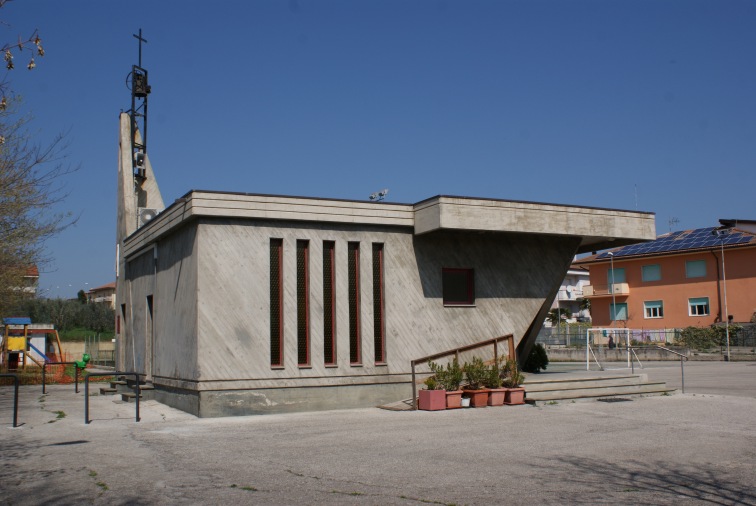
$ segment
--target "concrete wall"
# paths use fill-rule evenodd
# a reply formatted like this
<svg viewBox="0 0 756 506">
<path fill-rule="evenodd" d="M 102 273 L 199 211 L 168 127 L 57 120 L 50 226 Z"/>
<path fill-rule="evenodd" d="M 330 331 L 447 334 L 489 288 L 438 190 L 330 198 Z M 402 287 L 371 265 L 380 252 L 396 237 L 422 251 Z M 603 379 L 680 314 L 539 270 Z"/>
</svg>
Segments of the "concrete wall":
<svg viewBox="0 0 756 506">
<path fill-rule="evenodd" d="M 559 282 L 577 244 L 574 239 L 520 234 L 437 232 L 414 237 L 411 229 L 384 227 L 323 226 L 312 224 L 291 225 L 279 222 L 202 219 L 198 225 L 197 329 L 198 337 L 197 377 L 188 378 L 212 383 L 212 389 L 226 389 L 351 384 L 356 376 L 363 383 L 405 382 L 411 359 L 513 332 L 518 342 Z M 284 368 L 270 368 L 269 246 L 271 237 L 284 239 L 283 273 L 284 285 Z M 311 364 L 305 368 L 297 365 L 296 262 L 296 240 L 310 240 L 310 314 Z M 325 366 L 323 353 L 322 240 L 336 241 L 337 365 Z M 349 362 L 347 259 L 347 242 L 360 241 L 362 364 L 356 367 Z M 384 243 L 386 354 L 386 364 L 376 364 L 373 340 L 372 242 Z M 443 307 L 441 291 L 441 267 L 467 267 L 475 269 L 476 298 L 475 307 Z M 171 383 L 175 387 L 190 388 L 189 384 Z"/>
</svg>

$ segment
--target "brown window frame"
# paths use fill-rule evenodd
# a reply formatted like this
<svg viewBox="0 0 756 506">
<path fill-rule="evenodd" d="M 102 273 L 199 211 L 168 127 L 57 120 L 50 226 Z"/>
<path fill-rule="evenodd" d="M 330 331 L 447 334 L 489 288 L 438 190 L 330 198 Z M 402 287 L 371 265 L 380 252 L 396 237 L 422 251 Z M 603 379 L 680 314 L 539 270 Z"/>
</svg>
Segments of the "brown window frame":
<svg viewBox="0 0 756 506">
<path fill-rule="evenodd" d="M 384 292 L 384 243 L 373 243 L 372 247 L 373 275 L 373 286 L 374 338 L 375 364 L 386 364 L 385 317 Z"/>
<path fill-rule="evenodd" d="M 457 306 L 475 306 L 474 268 L 442 268 L 442 295 L 443 305 L 452 307 Z M 453 275 L 464 273 L 466 276 L 466 297 L 463 299 L 447 298 L 450 294 L 447 293 L 448 284 L 447 275 Z"/>
<path fill-rule="evenodd" d="M 284 367 L 283 312 L 284 301 L 283 296 L 283 239 L 272 239 L 270 241 L 270 365 L 274 368 L 280 368 Z M 275 351 L 276 347 L 278 351 L 277 357 Z"/>
<path fill-rule="evenodd" d="M 296 240 L 297 268 L 297 358 L 299 367 L 309 367 L 311 358 L 310 353 L 310 339 L 309 304 L 310 295 L 309 266 L 309 240 Z"/>
<path fill-rule="evenodd" d="M 348 242 L 348 266 L 349 304 L 349 322 L 350 364 L 356 366 L 362 365 L 360 302 L 360 242 Z"/>
<path fill-rule="evenodd" d="M 335 241 L 323 241 L 323 304 L 324 316 L 323 320 L 324 328 L 324 364 L 327 366 L 334 366 L 337 364 L 336 331 L 336 296 L 335 273 Z"/>
</svg>

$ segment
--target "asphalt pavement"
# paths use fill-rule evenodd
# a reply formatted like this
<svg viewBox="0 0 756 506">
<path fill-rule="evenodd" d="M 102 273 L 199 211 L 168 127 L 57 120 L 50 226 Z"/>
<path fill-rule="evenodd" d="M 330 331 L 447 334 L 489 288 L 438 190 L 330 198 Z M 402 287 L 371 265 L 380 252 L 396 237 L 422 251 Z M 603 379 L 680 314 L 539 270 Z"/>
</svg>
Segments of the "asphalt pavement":
<svg viewBox="0 0 756 506">
<path fill-rule="evenodd" d="M 209 419 L 200 419 L 150 400 L 141 404 L 141 422 L 134 421 L 134 405 L 109 396 L 91 396 L 91 425 L 84 424 L 84 397 L 69 385 L 50 386 L 44 396 L 40 386 L 23 386 L 20 393 L 19 428 L 12 428 L 12 387 L 0 387 L 0 504 L 356 504 L 360 505 L 489 504 L 756 504 L 756 363 L 685 363 L 686 394 L 634 398 L 626 402 L 581 401 L 525 406 L 425 412 L 399 412 L 371 409 Z M 680 363 L 647 364 L 643 372 L 679 387 Z M 546 374 L 583 374 L 579 367 L 551 364 Z"/>
</svg>

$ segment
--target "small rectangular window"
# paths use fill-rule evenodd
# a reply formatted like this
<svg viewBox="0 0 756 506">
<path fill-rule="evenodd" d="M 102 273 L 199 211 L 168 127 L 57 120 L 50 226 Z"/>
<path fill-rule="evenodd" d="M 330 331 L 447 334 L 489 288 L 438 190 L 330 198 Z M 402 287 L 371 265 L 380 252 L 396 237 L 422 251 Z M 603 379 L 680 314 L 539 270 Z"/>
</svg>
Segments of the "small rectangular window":
<svg viewBox="0 0 756 506">
<path fill-rule="evenodd" d="M 686 277 L 689 278 L 706 277 L 706 260 L 695 260 L 693 261 L 686 261 Z"/>
<path fill-rule="evenodd" d="M 608 270 L 607 273 L 608 284 L 611 285 L 615 283 L 625 283 L 626 281 L 625 272 L 625 268 L 614 268 L 613 270 L 611 269 Z"/>
<path fill-rule="evenodd" d="M 442 268 L 442 287 L 443 305 L 449 306 L 474 305 L 475 301 L 474 284 L 474 270 L 465 268 Z"/>
<path fill-rule="evenodd" d="M 348 295 L 349 303 L 349 331 L 350 353 L 350 363 L 356 365 L 361 364 L 361 331 L 360 327 L 361 323 L 360 312 L 360 271 L 359 267 L 360 263 L 360 244 L 357 242 L 348 242 L 348 279 L 349 291 Z"/>
<path fill-rule="evenodd" d="M 663 318 L 663 302 L 659 300 L 657 301 L 644 301 L 644 310 L 645 318 L 649 319 L 652 318 Z"/>
<path fill-rule="evenodd" d="M 310 365 L 309 327 L 309 241 L 303 240 L 297 240 L 297 333 L 298 365 L 302 366 L 306 366 Z"/>
<path fill-rule="evenodd" d="M 374 331 L 375 363 L 385 363 L 385 344 L 384 299 L 383 245 L 384 244 L 377 243 L 372 244 L 373 264 L 373 299 Z"/>
<path fill-rule="evenodd" d="M 661 268 L 659 264 L 651 264 L 642 266 L 642 282 L 648 282 L 657 281 L 661 280 Z"/>
<path fill-rule="evenodd" d="M 689 298 L 689 316 L 706 316 L 710 314 L 709 307 L 709 297 L 703 297 L 699 298 Z"/>
<path fill-rule="evenodd" d="M 335 253 L 335 241 L 324 241 L 323 246 L 323 284 L 324 336 L 324 364 L 333 366 L 336 362 L 336 353 L 335 326 L 336 322 L 335 309 L 335 265 L 334 261 Z"/>
<path fill-rule="evenodd" d="M 270 239 L 270 360 L 271 366 L 279 367 L 283 365 L 283 293 L 282 270 L 283 239 Z"/>
<path fill-rule="evenodd" d="M 627 303 L 618 303 L 614 304 L 610 304 L 610 319 L 613 321 L 623 321 L 628 319 L 628 312 Z"/>
</svg>

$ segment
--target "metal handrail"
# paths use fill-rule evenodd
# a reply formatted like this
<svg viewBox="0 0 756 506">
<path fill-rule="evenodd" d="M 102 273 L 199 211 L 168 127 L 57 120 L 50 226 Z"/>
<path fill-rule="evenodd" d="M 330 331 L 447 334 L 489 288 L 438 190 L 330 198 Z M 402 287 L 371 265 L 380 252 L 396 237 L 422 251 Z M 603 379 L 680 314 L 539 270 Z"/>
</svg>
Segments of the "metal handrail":
<svg viewBox="0 0 756 506">
<path fill-rule="evenodd" d="M 18 415 L 18 404 L 19 386 L 20 382 L 18 374 L 10 373 L 0 373 L 0 377 L 8 377 L 14 379 L 14 394 L 13 417 L 13 426 L 15 429 L 18 425 L 17 421 Z"/>
<path fill-rule="evenodd" d="M 115 372 L 97 373 L 88 373 L 85 377 L 85 424 L 89 424 L 91 421 L 89 418 L 89 381 L 90 377 L 119 376 L 134 376 L 136 385 L 135 389 L 136 397 L 136 414 L 135 416 L 136 422 L 140 421 L 139 401 L 140 395 L 139 376 L 144 374 L 132 372 L 121 372 L 113 371 Z"/>
<path fill-rule="evenodd" d="M 503 336 L 460 347 L 454 348 L 450 350 L 427 356 L 422 358 L 411 360 L 412 388 L 412 400 L 413 410 L 417 410 L 417 405 L 416 400 L 417 396 L 416 373 L 415 365 L 452 355 L 454 354 L 459 361 L 459 353 L 491 345 L 493 344 L 494 350 L 494 360 L 498 362 L 498 342 L 506 339 L 508 343 L 508 356 L 514 358 L 514 340 L 513 333 Z"/>
<path fill-rule="evenodd" d="M 683 354 L 667 348 L 658 345 L 654 345 L 651 347 L 657 348 L 662 350 L 679 356 L 680 357 L 681 375 L 681 389 L 683 394 L 685 393 L 684 386 L 684 367 L 683 362 L 689 360 L 689 358 Z M 638 347 L 634 347 L 630 347 L 634 354 L 634 349 L 641 349 Z"/>
<path fill-rule="evenodd" d="M 80 368 L 78 367 L 76 362 L 46 362 L 42 367 L 42 393 L 46 395 L 46 367 L 49 365 L 75 365 L 75 393 L 79 393 L 79 387 L 78 389 L 79 379 L 79 374 Z"/>
</svg>

